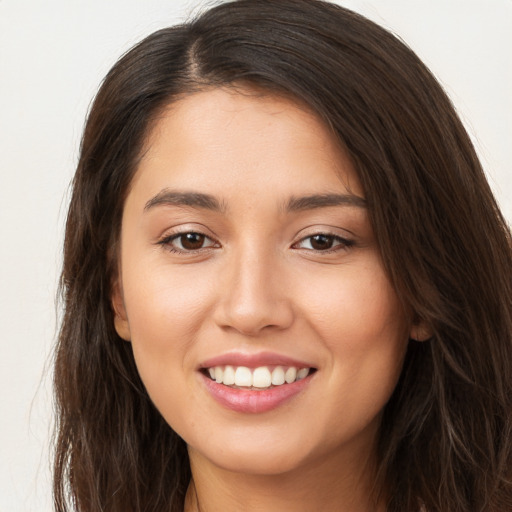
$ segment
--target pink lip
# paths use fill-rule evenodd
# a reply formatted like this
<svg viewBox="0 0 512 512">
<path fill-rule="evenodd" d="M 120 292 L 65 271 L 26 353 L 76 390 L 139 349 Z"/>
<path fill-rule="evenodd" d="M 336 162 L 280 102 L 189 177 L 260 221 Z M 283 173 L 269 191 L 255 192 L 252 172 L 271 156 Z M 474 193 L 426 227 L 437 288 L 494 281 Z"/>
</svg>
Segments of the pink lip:
<svg viewBox="0 0 512 512">
<path fill-rule="evenodd" d="M 199 373 L 208 391 L 216 401 L 226 408 L 242 413 L 261 413 L 269 411 L 276 408 L 294 397 L 305 389 L 311 381 L 314 374 L 310 374 L 305 378 L 290 384 L 285 384 L 264 390 L 236 389 L 216 382 L 202 373 Z"/>
<path fill-rule="evenodd" d="M 284 355 L 268 352 L 262 352 L 254 354 L 249 354 L 234 352 L 220 355 L 209 359 L 201 363 L 199 367 L 201 369 L 227 365 L 238 366 L 244 366 L 250 368 L 256 368 L 262 366 L 273 366 L 277 365 L 286 366 L 293 366 L 298 369 L 303 368 L 311 368 L 314 366 L 310 363 L 294 359 Z"/>
</svg>

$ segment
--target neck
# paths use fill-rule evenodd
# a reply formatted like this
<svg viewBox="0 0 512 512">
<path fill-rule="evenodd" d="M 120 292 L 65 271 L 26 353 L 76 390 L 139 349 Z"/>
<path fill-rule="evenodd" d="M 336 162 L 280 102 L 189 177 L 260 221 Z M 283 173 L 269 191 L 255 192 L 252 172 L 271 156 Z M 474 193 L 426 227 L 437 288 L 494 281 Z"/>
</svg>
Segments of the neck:
<svg viewBox="0 0 512 512">
<path fill-rule="evenodd" d="M 298 470 L 276 475 L 258 475 L 229 471 L 202 459 L 200 455 L 189 449 L 192 473 L 192 478 L 187 494 L 185 505 L 185 512 L 237 512 L 241 510 L 248 512 L 309 512 L 313 510 L 321 510 L 325 512 L 385 512 L 384 503 L 375 503 L 371 498 L 374 480 L 368 475 L 375 475 L 368 458 L 363 462 L 340 464 L 340 459 L 336 455 L 302 467 Z"/>
</svg>

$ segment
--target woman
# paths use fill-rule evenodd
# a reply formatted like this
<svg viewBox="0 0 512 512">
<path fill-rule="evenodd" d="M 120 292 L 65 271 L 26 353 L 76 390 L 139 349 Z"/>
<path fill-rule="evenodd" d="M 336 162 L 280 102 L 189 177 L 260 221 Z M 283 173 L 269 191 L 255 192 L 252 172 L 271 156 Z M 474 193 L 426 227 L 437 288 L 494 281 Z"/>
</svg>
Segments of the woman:
<svg viewBox="0 0 512 512">
<path fill-rule="evenodd" d="M 313 0 L 242 0 L 215 7 L 190 23 L 156 32 L 127 53 L 107 75 L 87 120 L 67 223 L 62 284 L 66 309 L 54 368 L 59 419 L 55 469 L 55 509 L 87 511 L 333 510 L 340 511 L 501 511 L 512 509 L 511 464 L 512 391 L 511 240 L 468 137 L 444 92 L 411 50 L 380 27 L 345 9 Z"/>
</svg>

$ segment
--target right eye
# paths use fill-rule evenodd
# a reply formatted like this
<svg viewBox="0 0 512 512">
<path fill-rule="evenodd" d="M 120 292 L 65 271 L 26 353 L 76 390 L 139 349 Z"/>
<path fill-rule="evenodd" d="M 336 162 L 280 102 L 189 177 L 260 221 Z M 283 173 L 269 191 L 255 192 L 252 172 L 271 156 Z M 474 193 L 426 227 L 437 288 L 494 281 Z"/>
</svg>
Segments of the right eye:
<svg viewBox="0 0 512 512">
<path fill-rule="evenodd" d="M 159 242 L 162 245 L 173 252 L 185 253 L 190 252 L 194 252 L 216 246 L 216 242 L 204 234 L 196 232 L 184 232 L 171 235 L 166 237 Z"/>
</svg>

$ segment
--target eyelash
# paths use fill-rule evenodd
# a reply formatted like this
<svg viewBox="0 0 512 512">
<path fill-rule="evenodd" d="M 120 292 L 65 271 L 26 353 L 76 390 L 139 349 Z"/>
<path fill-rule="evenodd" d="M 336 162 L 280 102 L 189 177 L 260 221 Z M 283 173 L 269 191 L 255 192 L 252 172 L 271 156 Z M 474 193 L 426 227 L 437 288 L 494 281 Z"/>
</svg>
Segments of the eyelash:
<svg viewBox="0 0 512 512">
<path fill-rule="evenodd" d="M 156 244 L 163 246 L 167 250 L 173 253 L 182 254 L 196 254 L 205 250 L 219 247 L 218 243 L 213 240 L 208 236 L 203 233 L 196 231 L 186 231 L 166 236 Z M 302 249 L 298 246 L 308 240 L 312 240 L 316 237 L 324 237 L 329 240 L 332 244 L 338 244 L 325 250 L 310 248 L 301 248 L 319 254 L 329 254 L 348 249 L 356 244 L 353 241 L 328 232 L 319 232 L 304 237 L 292 245 L 292 249 Z M 184 248 L 180 249 L 173 246 L 174 241 L 181 239 L 188 235 L 195 235 L 211 242 L 209 246 L 188 250 Z"/>
<path fill-rule="evenodd" d="M 196 231 L 186 231 L 173 234 L 165 237 L 157 243 L 171 252 L 181 254 L 195 254 L 201 251 L 213 248 L 218 244 L 208 236 L 200 232 Z M 173 244 L 174 241 L 181 239 L 188 235 L 194 235 L 205 238 L 203 239 L 212 242 L 212 243 L 206 247 L 201 247 L 197 249 L 179 249 L 174 247 Z M 181 244 L 183 248 L 183 244 L 181 243 Z"/>
<path fill-rule="evenodd" d="M 327 249 L 321 250 L 320 249 L 316 250 L 313 248 L 305 248 L 305 250 L 311 251 L 320 254 L 329 254 L 340 251 L 346 250 L 355 245 L 355 241 L 347 239 L 331 233 L 325 232 L 321 232 L 310 235 L 303 238 L 294 244 L 293 244 L 292 248 L 296 248 L 300 244 L 304 243 L 305 241 L 310 240 L 310 241 L 316 237 L 323 237 L 327 239 L 334 244 L 334 243 L 338 243 L 333 247 Z"/>
</svg>

